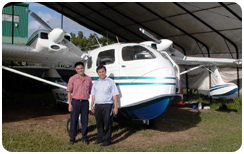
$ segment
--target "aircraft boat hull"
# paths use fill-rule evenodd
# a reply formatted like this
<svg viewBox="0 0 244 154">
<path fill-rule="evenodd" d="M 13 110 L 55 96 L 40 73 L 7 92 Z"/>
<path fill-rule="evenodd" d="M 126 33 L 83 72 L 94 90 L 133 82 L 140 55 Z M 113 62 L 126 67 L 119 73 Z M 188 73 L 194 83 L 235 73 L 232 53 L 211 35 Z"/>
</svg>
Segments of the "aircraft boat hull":
<svg viewBox="0 0 244 154">
<path fill-rule="evenodd" d="M 168 97 L 162 97 L 154 99 L 150 101 L 145 101 L 145 103 L 136 103 L 126 107 L 120 108 L 121 113 L 127 117 L 128 118 L 134 120 L 140 120 L 138 121 L 146 120 L 150 120 L 155 118 L 162 114 L 168 106 L 170 99 L 169 95 Z"/>
</svg>

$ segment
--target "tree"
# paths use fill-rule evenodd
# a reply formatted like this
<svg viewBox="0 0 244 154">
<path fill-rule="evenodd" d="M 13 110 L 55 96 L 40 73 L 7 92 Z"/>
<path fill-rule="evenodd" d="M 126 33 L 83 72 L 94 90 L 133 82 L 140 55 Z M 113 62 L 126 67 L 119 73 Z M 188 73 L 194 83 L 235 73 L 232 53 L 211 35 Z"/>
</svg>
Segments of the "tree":
<svg viewBox="0 0 244 154">
<path fill-rule="evenodd" d="M 71 33 L 72 41 L 72 43 L 81 48 L 82 51 L 86 51 L 91 50 L 97 47 L 99 47 L 99 45 L 98 42 L 99 42 L 102 46 L 109 45 L 107 44 L 111 44 L 115 43 L 111 40 L 105 37 L 98 38 L 97 34 L 93 33 L 95 34 L 90 34 L 90 36 L 88 38 L 84 37 L 83 32 L 80 31 L 79 30 L 77 38 L 76 35 L 73 33 Z M 97 43 L 97 39 L 98 41 Z"/>
<path fill-rule="evenodd" d="M 79 31 L 78 34 L 77 38 L 76 35 L 73 33 L 71 33 L 72 41 L 72 43 L 81 48 L 82 51 L 88 51 L 86 49 L 88 41 L 86 37 L 84 37 L 83 32 Z"/>
</svg>

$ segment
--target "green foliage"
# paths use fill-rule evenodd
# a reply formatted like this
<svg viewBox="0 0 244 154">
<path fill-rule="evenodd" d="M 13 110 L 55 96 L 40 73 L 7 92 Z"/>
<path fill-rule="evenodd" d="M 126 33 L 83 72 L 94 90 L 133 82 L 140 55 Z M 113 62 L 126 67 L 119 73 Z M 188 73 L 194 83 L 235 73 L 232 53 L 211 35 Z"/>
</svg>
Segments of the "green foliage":
<svg viewBox="0 0 244 154">
<path fill-rule="evenodd" d="M 215 109 L 219 109 L 217 108 L 222 105 L 226 105 L 227 106 L 227 110 L 225 111 L 229 112 L 233 111 L 238 113 L 241 114 L 242 108 L 242 99 L 238 97 L 237 97 L 233 99 L 229 99 L 223 98 L 213 99 L 211 106 L 211 108 Z"/>
<path fill-rule="evenodd" d="M 188 101 L 187 98 L 187 91 L 188 90 L 184 89 L 183 90 L 184 98 L 183 96 L 184 102 L 194 102 L 198 103 L 207 104 L 211 105 L 211 109 L 217 110 L 220 105 L 226 105 L 228 111 L 234 111 L 240 113 L 238 112 L 242 111 L 242 99 L 238 97 L 237 97 L 233 99 L 228 99 L 224 97 L 215 98 L 213 97 L 211 102 L 210 100 L 211 98 L 209 96 L 205 95 L 199 93 L 198 90 L 193 90 L 189 89 L 188 92 Z"/>
<path fill-rule="evenodd" d="M 18 62 L 4 61 L 2 61 L 2 65 L 5 66 L 21 66 L 21 64 L 22 63 Z"/>
<path fill-rule="evenodd" d="M 234 98 L 232 103 L 228 103 L 227 105 L 228 109 L 240 111 L 242 110 L 242 99 L 238 97 L 235 98 L 235 100 Z"/>
<path fill-rule="evenodd" d="M 79 31 L 77 37 L 76 34 L 72 33 L 71 34 L 72 39 L 72 43 L 76 45 L 81 48 L 82 51 L 87 51 L 95 48 L 100 45 L 97 43 L 99 42 L 102 46 L 108 45 L 106 44 L 111 44 L 115 43 L 111 40 L 105 37 L 98 38 L 98 36 L 94 33 L 95 34 L 90 34 L 90 35 L 87 39 L 84 35 L 83 32 Z M 98 42 L 96 41 L 98 40 Z M 96 39 L 97 37 L 97 40 Z"/>
</svg>

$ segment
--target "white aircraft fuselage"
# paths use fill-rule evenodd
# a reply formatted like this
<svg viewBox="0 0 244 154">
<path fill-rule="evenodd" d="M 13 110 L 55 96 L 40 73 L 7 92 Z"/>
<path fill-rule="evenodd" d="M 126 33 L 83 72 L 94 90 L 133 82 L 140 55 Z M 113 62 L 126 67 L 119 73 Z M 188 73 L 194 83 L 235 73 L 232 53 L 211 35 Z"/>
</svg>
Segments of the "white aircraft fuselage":
<svg viewBox="0 0 244 154">
<path fill-rule="evenodd" d="M 168 56 L 163 57 L 159 52 L 151 48 L 146 47 L 139 44 L 133 43 L 128 44 L 116 44 L 110 45 L 93 50 L 89 52 L 89 57 L 86 66 L 85 73 L 92 78 L 93 81 L 98 80 L 98 76 L 96 72 L 97 65 L 104 65 L 107 69 L 107 76 L 113 79 L 115 82 L 119 91 L 118 102 L 121 111 L 128 117 L 134 120 L 149 120 L 154 118 L 158 116 L 165 110 L 168 105 L 171 98 L 174 97 L 179 97 L 175 95 L 179 88 L 179 71 L 178 67 L 170 57 Z"/>
</svg>

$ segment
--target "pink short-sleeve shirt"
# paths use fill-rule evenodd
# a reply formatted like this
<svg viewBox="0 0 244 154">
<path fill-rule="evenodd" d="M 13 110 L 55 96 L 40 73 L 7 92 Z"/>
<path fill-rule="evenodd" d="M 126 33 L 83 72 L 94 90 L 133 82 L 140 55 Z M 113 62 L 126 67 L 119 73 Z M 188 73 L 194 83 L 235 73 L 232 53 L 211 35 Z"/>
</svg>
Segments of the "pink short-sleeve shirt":
<svg viewBox="0 0 244 154">
<path fill-rule="evenodd" d="M 86 75 L 85 75 L 83 79 L 80 78 L 78 74 L 76 74 L 71 77 L 70 77 L 66 91 L 72 93 L 72 98 L 74 99 L 87 100 L 89 99 L 92 86 L 92 81 L 90 77 Z"/>
</svg>

